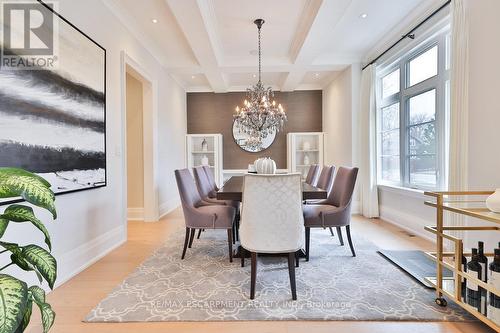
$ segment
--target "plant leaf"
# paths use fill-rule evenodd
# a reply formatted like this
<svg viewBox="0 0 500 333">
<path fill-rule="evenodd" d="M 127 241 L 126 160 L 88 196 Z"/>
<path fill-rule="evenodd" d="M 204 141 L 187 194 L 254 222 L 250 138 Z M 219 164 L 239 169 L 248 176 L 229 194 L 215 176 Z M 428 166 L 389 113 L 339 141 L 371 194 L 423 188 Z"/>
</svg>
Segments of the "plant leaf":
<svg viewBox="0 0 500 333">
<path fill-rule="evenodd" d="M 15 168 L 0 168 L 0 198 L 7 198 L 20 196 L 27 201 L 35 205 L 49 210 L 52 214 L 54 219 L 56 219 L 57 215 L 54 202 L 55 198 L 54 194 L 50 188 L 50 183 L 41 177 L 37 175 L 21 169 Z"/>
<path fill-rule="evenodd" d="M 22 205 L 14 204 L 7 207 L 7 208 L 1 216 L 0 214 L 0 219 L 5 219 L 9 220 L 13 222 L 30 222 L 44 234 L 45 238 L 45 242 L 51 251 L 51 244 L 50 237 L 49 233 L 42 222 L 36 217 L 32 208 L 28 206 Z"/>
<path fill-rule="evenodd" d="M 9 221 L 4 219 L 0 218 L 0 237 L 2 237 L 3 236 L 8 225 Z"/>
<path fill-rule="evenodd" d="M 33 301 L 39 306 L 42 317 L 42 321 L 43 327 L 44 332 L 48 332 L 54 322 L 55 318 L 55 314 L 51 307 L 48 303 L 45 303 L 45 291 L 41 288 L 37 286 L 33 286 L 29 288 Z"/>
<path fill-rule="evenodd" d="M 36 269 L 44 278 L 48 283 L 52 290 L 57 276 L 57 263 L 54 257 L 48 252 L 44 249 L 36 245 L 29 245 L 22 248 L 22 255 L 25 260 L 34 265 Z"/>
<path fill-rule="evenodd" d="M 31 264 L 24 259 L 21 252 L 19 253 L 13 253 L 10 258 L 11 258 L 12 262 L 18 266 L 20 268 L 26 271 L 33 271 L 35 272 L 40 283 L 42 283 L 43 279 L 41 275 L 32 264 Z"/>
<path fill-rule="evenodd" d="M 13 243 L 3 242 L 0 241 L 0 246 L 1 246 L 8 250 L 12 253 L 15 254 L 20 254 L 22 250 L 21 249 L 18 245 L 18 244 Z"/>
<path fill-rule="evenodd" d="M 23 333 L 29 324 L 31 317 L 32 314 L 33 302 L 29 295 L 28 297 L 27 304 L 25 312 L 23 316 L 21 324 L 20 324 L 15 333 Z"/>
<path fill-rule="evenodd" d="M 15 332 L 18 327 L 20 326 L 27 308 L 28 298 L 28 289 L 26 283 L 8 275 L 0 274 L 0 304 L 3 304 L 0 307 L 0 332 Z"/>
<path fill-rule="evenodd" d="M 41 304 L 36 304 L 39 306 L 42 318 L 43 332 L 46 333 L 49 331 L 53 324 L 55 320 L 55 313 L 52 309 L 49 303 L 43 303 Z"/>
<path fill-rule="evenodd" d="M 28 289 L 31 293 L 33 300 L 37 303 L 45 303 L 45 291 L 41 288 L 37 286 L 32 286 Z"/>
</svg>

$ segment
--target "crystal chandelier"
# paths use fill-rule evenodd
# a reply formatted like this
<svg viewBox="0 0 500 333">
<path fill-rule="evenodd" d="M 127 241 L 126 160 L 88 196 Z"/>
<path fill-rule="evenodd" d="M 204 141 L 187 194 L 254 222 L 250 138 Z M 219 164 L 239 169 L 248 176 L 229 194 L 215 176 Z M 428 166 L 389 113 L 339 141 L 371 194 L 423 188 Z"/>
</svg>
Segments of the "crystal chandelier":
<svg viewBox="0 0 500 333">
<path fill-rule="evenodd" d="M 274 98 L 274 94 L 271 87 L 264 87 L 261 80 L 261 28 L 264 23 L 264 19 L 257 19 L 253 22 L 257 25 L 258 31 L 258 82 L 252 87 L 247 89 L 247 98 L 244 102 L 242 107 L 237 106 L 234 115 L 234 121 L 239 131 L 248 134 L 253 145 L 259 146 L 266 137 L 274 132 L 278 132 L 282 129 L 287 118 L 286 114 L 281 104 L 276 105 Z"/>
</svg>

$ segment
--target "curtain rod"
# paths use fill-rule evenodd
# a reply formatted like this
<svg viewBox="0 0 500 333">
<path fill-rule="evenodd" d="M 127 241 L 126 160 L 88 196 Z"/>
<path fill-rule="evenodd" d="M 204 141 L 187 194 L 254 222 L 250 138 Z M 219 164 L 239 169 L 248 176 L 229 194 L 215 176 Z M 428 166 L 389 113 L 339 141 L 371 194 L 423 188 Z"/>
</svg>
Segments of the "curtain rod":
<svg viewBox="0 0 500 333">
<path fill-rule="evenodd" d="M 451 0 L 447 0 L 442 6 L 437 9 L 407 33 L 404 35 L 397 41 L 389 47 L 378 56 L 362 68 L 362 70 L 366 69 L 369 66 L 373 64 L 402 41 L 407 38 L 414 39 L 415 37 L 416 36 L 412 33 L 419 28 L 434 16 L 451 3 Z"/>
</svg>

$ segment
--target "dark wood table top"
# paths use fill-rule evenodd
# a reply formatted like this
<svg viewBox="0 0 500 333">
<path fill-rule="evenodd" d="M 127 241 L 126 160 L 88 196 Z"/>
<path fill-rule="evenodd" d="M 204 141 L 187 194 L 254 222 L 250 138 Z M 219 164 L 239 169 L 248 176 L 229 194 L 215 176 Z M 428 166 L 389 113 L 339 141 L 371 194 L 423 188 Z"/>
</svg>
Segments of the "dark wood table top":
<svg viewBox="0 0 500 333">
<path fill-rule="evenodd" d="M 220 200 L 229 200 L 242 201 L 243 176 L 234 176 L 229 179 L 217 193 L 216 198 Z M 310 185 L 304 182 L 302 187 L 303 191 L 303 200 L 323 199 L 327 199 L 327 191 Z"/>
</svg>

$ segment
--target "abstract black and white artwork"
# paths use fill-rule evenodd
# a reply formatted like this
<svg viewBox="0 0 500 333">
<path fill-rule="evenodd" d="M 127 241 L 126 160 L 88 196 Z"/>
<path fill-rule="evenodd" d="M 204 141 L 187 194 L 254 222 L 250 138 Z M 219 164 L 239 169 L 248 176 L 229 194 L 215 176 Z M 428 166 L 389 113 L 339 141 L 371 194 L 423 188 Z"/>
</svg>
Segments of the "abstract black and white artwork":
<svg viewBox="0 0 500 333">
<path fill-rule="evenodd" d="M 105 186 L 106 182 L 105 113 L 106 107 L 106 50 L 74 26 L 47 7 L 57 25 L 57 66 L 52 69 L 14 70 L 1 68 L 0 73 L 0 167 L 19 167 L 38 174 L 48 180 L 56 194 L 71 192 Z"/>
</svg>

